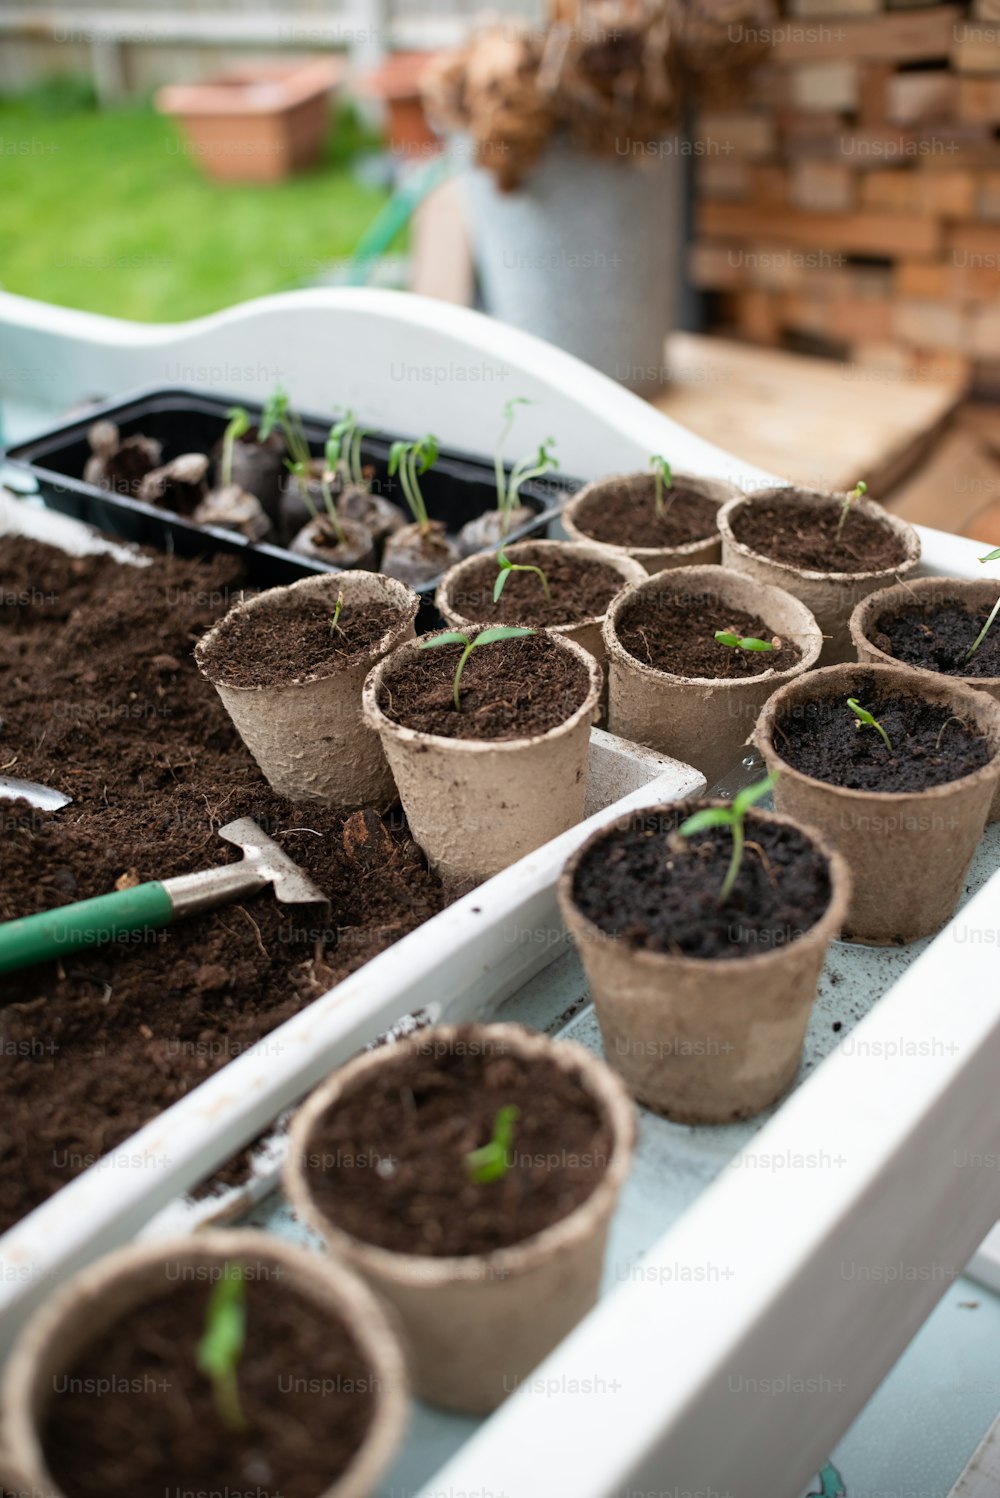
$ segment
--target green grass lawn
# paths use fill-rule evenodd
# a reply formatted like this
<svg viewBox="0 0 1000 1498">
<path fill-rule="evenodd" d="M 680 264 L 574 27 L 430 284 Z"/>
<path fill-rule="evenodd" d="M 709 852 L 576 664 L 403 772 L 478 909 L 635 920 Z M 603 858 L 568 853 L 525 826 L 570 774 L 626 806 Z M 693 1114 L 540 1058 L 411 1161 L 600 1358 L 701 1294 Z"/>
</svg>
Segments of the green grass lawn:
<svg viewBox="0 0 1000 1498">
<path fill-rule="evenodd" d="M 350 157 L 365 142 L 350 115 L 339 118 L 322 164 L 307 174 L 269 186 L 213 183 L 203 176 L 196 158 L 186 153 L 175 125 L 145 106 L 106 113 L 90 108 L 83 89 L 63 85 L 0 101 L 0 157 L 4 186 L 0 196 L 0 287 L 49 302 L 141 321 L 183 321 L 253 297 L 304 284 L 335 260 L 348 256 L 384 200 L 382 192 L 358 183 L 351 174 Z"/>
</svg>

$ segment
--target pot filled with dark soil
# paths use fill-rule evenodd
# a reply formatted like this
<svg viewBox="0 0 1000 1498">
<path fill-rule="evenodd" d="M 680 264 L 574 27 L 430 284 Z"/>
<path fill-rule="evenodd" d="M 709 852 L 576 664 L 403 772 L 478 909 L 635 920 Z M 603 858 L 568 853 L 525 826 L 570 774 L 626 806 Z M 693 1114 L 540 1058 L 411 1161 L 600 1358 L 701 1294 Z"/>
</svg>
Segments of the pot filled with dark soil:
<svg viewBox="0 0 1000 1498">
<path fill-rule="evenodd" d="M 366 724 L 362 712 L 362 687 L 372 666 L 404 641 L 414 639 L 418 597 L 406 586 L 377 574 L 358 571 L 306 579 L 238 603 L 200 641 L 194 654 L 200 670 L 214 685 L 241 737 L 274 790 L 290 799 L 315 801 L 341 809 L 369 806 L 385 809 L 395 798 L 394 782 L 377 737 Z"/>
<path fill-rule="evenodd" d="M 440 1026 L 361 1056 L 330 1077 L 310 1098 L 293 1121 L 285 1169 L 285 1188 L 297 1212 L 394 1307 L 402 1324 L 412 1382 L 419 1397 L 447 1408 L 474 1413 L 495 1409 L 592 1307 L 597 1297 L 609 1221 L 631 1161 L 635 1130 L 634 1111 L 622 1085 L 610 1070 L 583 1048 L 511 1025 Z"/>
<path fill-rule="evenodd" d="M 844 926 L 845 938 L 876 944 L 902 944 L 933 933 L 951 916 L 962 890 L 965 874 L 983 830 L 1000 775 L 1000 703 L 964 684 L 895 666 L 843 664 L 822 669 L 783 687 L 765 704 L 754 735 L 770 773 L 778 775 L 774 798 L 778 810 L 816 827 L 845 857 L 852 873 L 853 895 Z"/>
<path fill-rule="evenodd" d="M 600 546 L 611 553 L 624 554 L 638 561 L 650 575 L 669 568 L 720 561 L 721 548 L 717 519 L 720 507 L 739 494 L 738 488 L 724 481 L 681 472 L 675 473 L 669 486 L 661 486 L 658 499 L 655 473 L 640 472 L 607 477 L 588 484 L 569 500 L 560 517 L 570 540 Z"/>
<path fill-rule="evenodd" d="M 853 612 L 850 623 L 852 639 L 860 662 L 901 665 L 962 681 L 1000 701 L 1000 629 L 995 621 L 976 646 L 997 602 L 998 584 L 985 580 L 934 577 L 918 579 L 871 594 Z M 990 821 L 1000 820 L 1000 788 L 991 806 Z"/>
<path fill-rule="evenodd" d="M 793 1082 L 826 950 L 845 917 L 850 883 L 844 861 L 813 830 L 785 817 L 742 806 L 739 830 L 725 824 L 686 829 L 688 820 L 713 808 L 732 816 L 736 803 L 699 801 L 651 808 L 600 828 L 569 860 L 559 882 L 562 917 L 579 948 L 602 1033 L 606 1056 L 641 1102 L 672 1119 L 689 1124 L 722 1123 L 756 1114 L 780 1097 Z"/>
<path fill-rule="evenodd" d="M 698 767 L 711 784 L 729 772 L 740 758 L 764 702 L 779 685 L 815 666 L 823 643 L 818 627 L 805 605 L 779 588 L 763 587 L 723 567 L 710 565 L 667 570 L 621 592 L 610 606 L 603 627 L 609 677 L 608 730 Z"/>
<path fill-rule="evenodd" d="M 514 638 L 494 638 L 498 627 L 457 637 L 431 635 L 403 644 L 370 672 L 362 694 L 365 720 L 379 735 L 412 833 L 433 868 L 449 884 L 479 883 L 580 821 L 583 815 L 590 727 L 597 715 L 603 679 L 598 662 L 577 643 L 545 631 L 522 630 Z"/>
<path fill-rule="evenodd" d="M 15 1467 L 29 1479 L 32 1492 L 59 1498 L 138 1498 L 139 1494 L 246 1490 L 298 1498 L 366 1498 L 398 1448 L 406 1418 L 406 1382 L 402 1354 L 382 1309 L 366 1286 L 338 1264 L 261 1233 L 243 1230 L 127 1247 L 90 1267 L 58 1291 L 25 1327 L 11 1355 L 2 1388 L 3 1436 Z"/>
<path fill-rule="evenodd" d="M 719 512 L 723 564 L 757 583 L 783 588 L 800 600 L 814 615 L 825 638 L 821 664 L 826 665 L 853 658 L 849 626 L 851 612 L 865 596 L 911 573 L 920 559 L 920 541 L 915 529 L 867 498 L 786 487 L 767 490 L 732 500 Z"/>
<path fill-rule="evenodd" d="M 576 641 L 603 663 L 605 656 L 601 628 L 607 606 L 625 584 L 641 582 L 646 575 L 641 565 L 628 556 L 613 555 L 594 546 L 550 540 L 514 542 L 502 554 L 511 563 L 499 600 L 494 601 L 494 592 L 501 569 L 494 555 L 467 558 L 448 571 L 435 593 L 435 604 L 449 626 L 460 629 L 502 622 L 544 627 Z"/>
</svg>

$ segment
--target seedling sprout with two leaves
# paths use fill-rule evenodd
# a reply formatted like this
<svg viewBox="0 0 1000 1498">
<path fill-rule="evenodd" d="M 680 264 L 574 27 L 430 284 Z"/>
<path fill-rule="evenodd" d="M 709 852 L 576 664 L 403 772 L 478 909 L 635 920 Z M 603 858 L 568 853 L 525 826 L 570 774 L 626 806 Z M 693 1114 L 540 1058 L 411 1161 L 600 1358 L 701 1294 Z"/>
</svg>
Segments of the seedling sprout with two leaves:
<svg viewBox="0 0 1000 1498">
<path fill-rule="evenodd" d="M 347 482 L 365 489 L 367 484 L 361 462 L 361 444 L 369 429 L 364 429 L 359 426 L 352 410 L 348 410 L 343 418 L 332 426 L 326 446 L 325 454 L 328 471 L 335 473 L 341 467 Z"/>
<path fill-rule="evenodd" d="M 246 434 L 250 426 L 250 419 L 246 410 L 235 405 L 227 410 L 228 421 L 223 438 L 221 473 L 221 484 L 224 489 L 232 485 L 233 454 L 235 442 Z"/>
<path fill-rule="evenodd" d="M 508 477 L 503 458 L 503 449 L 514 423 L 517 406 L 533 404 L 524 397 L 513 397 L 505 403 L 503 410 L 503 422 L 494 453 L 497 505 L 501 518 L 501 535 L 506 536 L 512 516 L 518 504 L 520 490 L 524 484 L 556 469 L 557 463 L 549 449 L 555 447 L 554 439 L 550 437 L 543 442 L 534 456 L 521 458 L 513 466 Z"/>
<path fill-rule="evenodd" d="M 861 706 L 856 698 L 847 698 L 847 706 L 854 715 L 856 728 L 860 730 L 864 727 L 873 727 L 882 739 L 886 748 L 890 753 L 894 752 L 892 743 L 885 729 L 875 718 L 871 713 Z"/>
<path fill-rule="evenodd" d="M 259 440 L 264 443 L 276 427 L 280 427 L 289 453 L 284 464 L 295 479 L 305 505 L 313 522 L 325 517 L 340 546 L 347 540 L 328 483 L 332 474 L 329 468 L 321 474 L 319 482 L 324 504 L 325 516 L 321 517 L 310 493 L 310 480 L 312 472 L 312 456 L 303 424 L 297 413 L 291 408 L 287 394 L 280 387 L 269 399 L 264 408 L 259 431 Z"/>
<path fill-rule="evenodd" d="M 203 1333 L 196 1350 L 198 1370 L 211 1380 L 217 1414 L 228 1429 L 239 1432 L 248 1429 L 248 1423 L 241 1404 L 238 1383 L 238 1369 L 245 1345 L 247 1316 L 245 1283 L 240 1265 L 226 1263 L 221 1277 L 214 1286 L 209 1298 Z"/>
<path fill-rule="evenodd" d="M 477 1184 L 487 1184 L 501 1180 L 505 1177 L 509 1168 L 509 1156 L 513 1140 L 514 1126 L 519 1116 L 519 1109 L 513 1105 L 501 1107 L 495 1116 L 491 1140 L 485 1145 L 468 1153 L 465 1157 L 466 1167 L 471 1180 Z"/>
<path fill-rule="evenodd" d="M 971 660 L 982 644 L 987 634 L 1000 612 L 1000 597 L 998 597 L 984 625 L 972 646 L 964 658 L 965 662 Z M 1000 547 L 979 558 L 980 563 L 987 563 L 993 561 L 1000 560 Z"/>
<path fill-rule="evenodd" d="M 769 652 L 775 649 L 774 643 L 755 637 L 740 637 L 729 631 L 718 631 L 713 635 L 716 642 L 730 648 L 742 650 L 748 652 Z"/>
<path fill-rule="evenodd" d="M 672 488 L 672 472 L 669 464 L 663 456 L 654 454 L 650 457 L 649 464 L 654 476 L 654 506 L 656 517 L 662 519 L 667 511 L 667 504 L 664 499 L 664 490 Z"/>
<path fill-rule="evenodd" d="M 551 603 L 551 593 L 547 578 L 542 568 L 534 565 L 512 563 L 507 557 L 502 547 L 497 554 L 497 560 L 499 571 L 493 587 L 493 600 L 494 604 L 498 603 L 511 574 L 517 572 L 532 573 L 536 574 L 540 582 L 546 601 Z"/>
<path fill-rule="evenodd" d="M 837 541 L 841 539 L 847 520 L 852 509 L 857 503 L 868 491 L 866 482 L 859 481 L 851 492 L 847 494 L 842 505 L 835 537 Z"/>
<path fill-rule="evenodd" d="M 458 662 L 453 681 L 453 700 L 456 711 L 461 712 L 460 683 L 465 664 L 474 650 L 482 646 L 504 640 L 534 635 L 536 631 L 532 628 L 516 626 L 492 626 L 481 631 L 472 640 L 463 632 L 449 631 L 421 641 L 419 649 L 423 650 L 456 644 L 464 645 L 464 649 Z"/>
<path fill-rule="evenodd" d="M 410 443 L 401 440 L 393 443 L 390 450 L 388 472 L 392 478 L 398 473 L 406 502 L 419 528 L 420 536 L 427 536 L 431 523 L 419 483 L 419 476 L 427 472 L 435 463 L 439 454 L 439 440 L 431 433 L 418 440 Z"/>
<path fill-rule="evenodd" d="M 776 782 L 777 774 L 771 774 L 763 780 L 739 792 L 728 807 L 710 807 L 697 812 L 685 820 L 678 830 L 681 839 L 717 827 L 728 827 L 732 836 L 732 856 L 716 901 L 717 905 L 723 905 L 734 888 L 741 864 L 745 845 L 745 817 L 750 808 L 770 792 Z"/>
</svg>

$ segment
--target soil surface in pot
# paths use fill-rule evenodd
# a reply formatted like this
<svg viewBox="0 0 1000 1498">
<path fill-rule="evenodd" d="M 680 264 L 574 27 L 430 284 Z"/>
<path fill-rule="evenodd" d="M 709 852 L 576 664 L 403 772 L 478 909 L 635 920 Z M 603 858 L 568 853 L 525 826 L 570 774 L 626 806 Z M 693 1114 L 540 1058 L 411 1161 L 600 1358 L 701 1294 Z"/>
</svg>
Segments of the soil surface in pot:
<svg viewBox="0 0 1000 1498">
<path fill-rule="evenodd" d="M 544 571 L 552 599 L 548 603 L 537 573 L 513 572 L 509 575 L 499 602 L 493 603 L 493 588 L 499 571 L 494 556 L 485 557 L 466 569 L 459 587 L 453 589 L 450 600 L 452 607 L 464 617 L 478 623 L 501 621 L 539 626 L 574 624 L 603 616 L 608 604 L 624 585 L 622 575 L 603 562 L 545 551 L 520 550 L 509 559 L 519 565 L 539 565 Z"/>
<path fill-rule="evenodd" d="M 737 679 L 790 670 L 802 659 L 802 652 L 794 642 L 781 639 L 758 617 L 711 598 L 676 597 L 666 594 L 639 594 L 623 608 L 616 622 L 616 633 L 623 647 L 637 660 L 656 669 L 683 677 Z M 741 638 L 752 637 L 770 642 L 776 647 L 769 651 L 749 651 L 720 644 L 713 638 L 716 631 L 730 632 Z"/>
<path fill-rule="evenodd" d="M 756 956 L 786 945 L 813 927 L 827 909 L 832 891 L 828 862 L 799 830 L 747 816 L 745 850 L 736 883 L 723 905 L 717 900 L 731 860 L 732 840 L 727 828 L 714 828 L 681 840 L 676 829 L 697 808 L 691 804 L 672 813 L 638 817 L 593 848 L 577 865 L 572 896 L 583 915 L 602 931 L 643 950 L 699 959 L 730 960 Z"/>
<path fill-rule="evenodd" d="M 49 1469 L 67 1498 L 144 1498 L 153 1494 L 246 1492 L 310 1498 L 327 1489 L 346 1469 L 369 1431 L 375 1408 L 374 1375 L 350 1332 L 280 1280 L 276 1266 L 259 1265 L 259 1278 L 246 1279 L 246 1340 L 238 1371 L 239 1401 L 249 1428 L 241 1433 L 226 1426 L 215 1408 L 211 1383 L 197 1368 L 197 1345 L 203 1333 L 212 1284 L 208 1279 L 187 1280 L 131 1312 L 96 1339 L 65 1371 L 55 1375 L 55 1392 L 44 1419 L 42 1442 Z"/>
<path fill-rule="evenodd" d="M 775 723 L 774 745 L 787 763 L 804 775 L 848 789 L 881 793 L 916 793 L 967 776 L 987 763 L 993 755 L 988 741 L 976 727 L 949 714 L 949 708 L 907 696 L 879 695 L 861 674 L 854 695 L 859 704 L 879 720 L 893 747 L 890 753 L 874 726 L 857 727 L 855 717 L 845 700 L 822 700 L 800 704 Z"/>
<path fill-rule="evenodd" d="M 933 606 L 913 606 L 895 614 L 884 615 L 876 621 L 871 633 L 872 643 L 904 664 L 958 677 L 1000 678 L 1000 621 L 996 621 L 970 661 L 965 658 L 990 614 L 990 609 L 970 610 L 957 598 L 936 601 Z"/>
<path fill-rule="evenodd" d="M 193 645 L 245 590 L 239 560 L 220 556 L 209 562 L 159 557 L 141 571 L 101 557 L 73 558 L 33 541 L 5 538 L 0 549 L 0 760 L 10 773 L 67 791 L 74 803 L 55 814 L 0 802 L 0 919 L 6 920 L 111 891 L 118 883 L 168 877 L 231 861 L 239 853 L 218 838 L 218 827 L 239 816 L 252 815 L 330 897 L 330 908 L 281 906 L 267 891 L 189 920 L 3 977 L 0 1005 L 0 1047 L 4 1060 L 4 1107 L 0 1127 L 0 1229 L 4 1229 L 91 1163 L 116 1150 L 135 1129 L 300 1010 L 323 991 L 440 910 L 446 900 L 398 812 L 382 821 L 373 811 L 343 815 L 290 804 L 271 792 L 192 655 Z M 222 1179 L 241 1180 L 244 1166 L 235 1163 Z"/>
<path fill-rule="evenodd" d="M 758 554 L 793 567 L 823 573 L 863 573 L 889 570 L 904 563 L 907 553 L 902 540 L 884 523 L 856 509 L 852 510 L 839 541 L 836 534 L 842 507 L 834 500 L 824 505 L 803 504 L 798 512 L 790 504 L 751 500 L 732 517 L 731 528 L 736 539 Z"/>
<path fill-rule="evenodd" d="M 717 530 L 718 505 L 703 495 L 680 484 L 674 484 L 664 493 L 664 514 L 657 515 L 655 503 L 655 481 L 653 475 L 640 475 L 621 487 L 604 493 L 585 506 L 574 522 L 580 531 L 603 543 L 628 547 L 670 548 L 713 538 Z"/>
<path fill-rule="evenodd" d="M 318 1205 L 328 1219 L 353 1237 L 397 1252 L 438 1257 L 484 1254 L 528 1239 L 568 1215 L 593 1192 L 609 1166 L 612 1131 L 603 1109 L 577 1076 L 544 1059 L 528 1060 L 492 1049 L 483 1054 L 481 1041 L 455 1045 L 443 1056 L 431 1037 L 423 1051 L 402 1056 L 335 1105 L 320 1122 L 310 1140 L 309 1183 Z M 472 1181 L 466 1156 L 491 1141 L 498 1112 L 509 1105 L 518 1108 L 504 1178 L 484 1183 Z"/>
<path fill-rule="evenodd" d="M 212 679 L 228 685 L 248 687 L 265 686 L 329 675 L 362 659 L 401 618 L 400 611 L 388 603 L 374 602 L 343 605 L 335 631 L 331 626 L 334 610 L 328 603 L 304 599 L 293 609 L 270 612 L 258 610 L 231 613 L 205 653 L 205 662 Z"/>
<path fill-rule="evenodd" d="M 582 705 L 590 688 L 590 677 L 583 663 L 544 633 L 493 642 L 474 650 L 466 661 L 460 681 L 461 712 L 456 710 L 453 698 L 453 678 L 464 648 L 459 644 L 418 651 L 384 672 L 378 705 L 390 720 L 421 732 L 455 739 L 499 741 L 543 734 L 561 725 Z"/>
</svg>

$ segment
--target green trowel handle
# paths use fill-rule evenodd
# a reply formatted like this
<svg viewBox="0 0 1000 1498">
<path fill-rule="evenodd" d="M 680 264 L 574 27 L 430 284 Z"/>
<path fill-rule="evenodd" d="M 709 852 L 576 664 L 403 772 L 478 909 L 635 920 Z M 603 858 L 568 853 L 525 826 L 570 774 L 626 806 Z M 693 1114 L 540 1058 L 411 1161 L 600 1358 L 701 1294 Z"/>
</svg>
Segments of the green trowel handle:
<svg viewBox="0 0 1000 1498">
<path fill-rule="evenodd" d="M 131 932 L 170 924 L 174 917 L 174 906 L 169 892 L 162 882 L 148 882 L 131 888 L 0 924 L 0 974 L 38 963 L 68 951 L 108 942 Z"/>
</svg>

